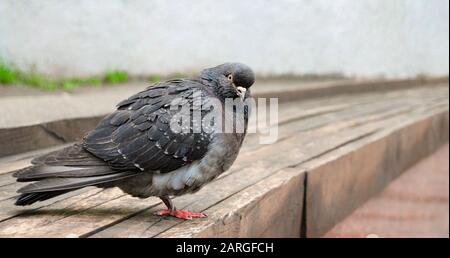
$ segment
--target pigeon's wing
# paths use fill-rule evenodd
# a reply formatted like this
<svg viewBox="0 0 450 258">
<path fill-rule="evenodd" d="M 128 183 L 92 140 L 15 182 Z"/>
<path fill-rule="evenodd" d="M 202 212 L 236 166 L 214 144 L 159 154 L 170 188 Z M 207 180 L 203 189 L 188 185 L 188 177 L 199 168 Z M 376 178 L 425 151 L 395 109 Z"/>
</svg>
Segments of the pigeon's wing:
<svg viewBox="0 0 450 258">
<path fill-rule="evenodd" d="M 105 162 L 87 151 L 78 143 L 60 150 L 50 153 L 34 159 L 32 161 L 33 166 L 27 167 L 14 172 L 13 175 L 20 182 L 38 181 L 20 188 L 18 192 L 22 194 L 16 202 L 17 205 L 27 205 L 39 201 L 45 200 L 70 191 L 89 186 L 106 184 L 115 181 L 135 176 L 138 172 L 136 171 L 115 171 Z"/>
<path fill-rule="evenodd" d="M 34 165 L 60 166 L 103 166 L 107 165 L 104 161 L 96 157 L 90 153 L 84 150 L 82 146 L 78 143 L 67 147 L 47 154 L 33 159 L 31 162 Z"/>
<path fill-rule="evenodd" d="M 200 118 L 208 112 L 202 110 L 202 103 L 206 98 L 206 93 L 199 82 L 194 80 L 174 80 L 158 84 L 143 91 L 119 103 L 118 110 L 103 119 L 96 128 L 87 135 L 80 144 L 76 144 L 33 160 L 33 166 L 15 172 L 14 175 L 19 182 L 38 181 L 27 185 L 17 191 L 21 193 L 15 205 L 27 205 L 54 197 L 83 187 L 96 185 L 109 186 L 112 182 L 136 176 L 141 171 L 158 171 L 162 173 L 169 172 L 198 159 L 202 158 L 206 153 L 210 139 L 210 134 L 198 132 L 194 128 L 194 123 L 190 123 L 182 133 L 171 131 L 170 121 L 180 112 L 174 106 L 187 106 L 189 111 L 199 110 Z"/>
<path fill-rule="evenodd" d="M 62 149 L 37 157 L 30 162 L 34 165 L 16 171 L 13 175 L 19 181 L 23 182 L 40 180 L 54 177 L 63 178 L 74 178 L 95 176 L 99 176 L 117 173 L 109 167 L 107 163 L 85 150 L 81 145 L 77 143 Z"/>
<path fill-rule="evenodd" d="M 117 111 L 103 119 L 99 125 L 83 139 L 83 147 L 91 153 L 105 161 L 116 171 L 132 170 L 169 172 L 190 163 L 203 157 L 207 150 L 211 134 L 194 132 L 194 121 L 189 122 L 189 129 L 181 132 L 174 132 L 171 128 L 171 120 L 181 111 L 173 107 L 187 107 L 191 110 L 201 110 L 201 106 L 207 98 L 206 93 L 199 81 L 192 80 L 173 80 L 159 83 L 119 103 Z M 208 112 L 200 111 L 202 116 Z"/>
</svg>

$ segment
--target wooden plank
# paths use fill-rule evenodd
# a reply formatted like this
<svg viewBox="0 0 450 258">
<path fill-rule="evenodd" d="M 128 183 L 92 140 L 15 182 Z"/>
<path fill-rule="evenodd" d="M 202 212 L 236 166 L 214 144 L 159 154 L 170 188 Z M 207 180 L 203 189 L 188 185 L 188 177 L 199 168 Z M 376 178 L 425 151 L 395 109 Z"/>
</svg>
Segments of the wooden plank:
<svg viewBox="0 0 450 258">
<path fill-rule="evenodd" d="M 70 142 L 76 141 L 97 124 L 103 116 L 98 117 L 81 118 L 64 120 L 15 128 L 0 128 L 0 157 L 11 155 L 37 149 L 45 148 Z"/>
<path fill-rule="evenodd" d="M 56 138 L 52 135 L 48 134 L 40 125 L 35 125 L 33 126 L 23 127 L 11 129 L 12 128 L 6 128 L 0 129 L 0 157 L 14 154 L 39 148 L 57 145 L 64 142 L 60 139 Z"/>
<path fill-rule="evenodd" d="M 65 147 L 73 143 L 67 143 L 69 144 L 64 144 L 38 150 L 26 152 L 19 154 L 4 157 L 0 158 L 0 176 L 3 174 L 10 173 L 13 171 L 29 166 L 31 161 L 33 158 Z M 3 180 L 0 180 L 0 185 L 2 185 Z"/>
<path fill-rule="evenodd" d="M 23 216 L 27 216 L 27 214 L 31 214 L 35 212 L 39 212 L 43 208 L 47 208 L 47 210 L 57 209 L 61 208 L 61 211 L 65 206 L 77 205 L 79 198 L 96 194 L 98 189 L 92 190 L 92 188 L 87 188 L 71 192 L 63 196 L 59 196 L 54 198 L 50 201 L 37 203 L 33 208 L 28 207 L 14 206 L 14 199 L 7 199 L 0 202 L 0 219 L 1 225 L 10 225 L 14 226 L 16 224 L 7 222 L 9 220 Z M 46 219 L 43 215 L 40 219 L 33 218 L 39 220 L 44 220 Z M 4 236 L 8 236 L 6 233 Z"/>
<path fill-rule="evenodd" d="M 432 154 L 413 166 L 392 182 L 379 194 L 373 197 L 332 229 L 323 236 L 329 238 L 344 237 L 363 238 L 369 235 L 385 238 L 449 238 L 449 145 L 445 144 Z"/>
<path fill-rule="evenodd" d="M 309 119 L 304 123 L 309 125 L 309 127 L 305 127 L 304 130 L 317 126 L 329 123 L 334 119 L 343 119 L 343 113 L 346 113 L 345 117 L 353 118 L 351 117 L 368 111 L 364 111 L 368 106 L 373 105 L 381 100 L 394 106 L 390 107 L 382 106 L 383 109 L 394 109 L 398 107 L 404 106 L 407 108 L 409 104 L 414 103 L 421 105 L 426 101 L 436 101 L 441 91 L 445 93 L 446 88 L 442 87 L 438 92 L 436 91 L 431 95 L 429 91 L 397 91 L 388 93 L 364 94 L 358 95 L 358 98 L 354 98 L 350 96 L 335 97 L 324 100 L 319 100 L 295 103 L 295 105 L 289 105 L 279 109 L 280 111 L 286 113 L 292 112 L 292 119 L 287 118 L 279 121 L 280 125 L 290 122 L 293 120 Z M 328 114 L 327 116 L 319 116 L 317 115 Z"/>
<path fill-rule="evenodd" d="M 231 184 L 234 188 L 243 182 L 250 183 L 249 187 L 254 184 L 264 179 L 277 171 L 287 167 L 295 166 L 307 160 L 312 156 L 320 156 L 324 152 L 353 141 L 366 137 L 377 130 L 377 127 L 371 125 L 364 128 L 352 129 L 348 132 L 342 132 L 324 137 L 320 139 L 307 140 L 303 137 L 299 136 L 293 137 L 288 141 L 284 141 L 276 147 L 266 148 L 255 153 L 252 153 L 251 157 L 243 157 L 246 159 L 252 159 L 253 166 L 234 171 L 227 176 L 213 182 L 208 185 L 201 191 L 194 196 L 190 195 L 180 197 L 175 200 L 177 204 L 182 203 L 181 207 L 185 207 L 204 211 L 210 209 L 228 198 L 216 198 L 216 191 L 229 196 L 242 191 L 245 187 L 238 191 L 228 189 Z M 151 214 L 163 206 L 158 206 L 135 216 L 127 220 L 101 231 L 100 236 L 129 237 L 126 233 L 133 232 L 133 237 L 154 237 L 176 229 L 184 233 L 177 236 L 185 236 L 190 232 L 194 232 L 188 236 L 195 236 L 195 232 L 199 233 L 197 227 L 204 228 L 206 224 L 211 223 L 211 220 L 196 220 L 192 222 L 182 222 L 174 220 L 166 221 L 161 221 L 157 218 L 152 217 Z M 290 149 L 288 153 L 279 150 Z M 217 223 L 222 220 L 212 219 Z M 297 197 L 302 200 L 302 195 Z"/>
<path fill-rule="evenodd" d="M 222 184 L 216 183 L 220 180 L 211 183 L 209 187 L 217 187 L 218 184 L 226 188 L 215 192 L 211 190 L 207 191 L 207 185 L 204 190 L 197 194 L 197 198 L 202 199 L 201 205 L 213 205 L 218 200 L 225 198 L 236 191 L 236 186 L 240 190 L 253 184 L 260 178 L 265 176 L 269 176 L 272 169 L 266 168 L 270 164 L 275 169 L 280 169 L 299 160 L 282 154 L 276 148 L 263 148 L 264 157 L 264 161 L 259 160 L 261 156 L 251 155 L 247 155 L 253 157 L 252 163 L 259 164 L 252 167 L 240 170 L 240 184 L 237 184 L 235 177 L 228 176 L 221 179 Z M 79 236 L 88 234 L 92 231 L 96 231 L 99 225 L 105 226 L 116 222 L 118 218 L 113 214 L 107 217 L 93 217 L 88 215 L 96 212 L 91 212 L 87 210 L 47 225 L 43 228 L 35 228 L 31 231 L 26 232 L 27 235 L 40 236 L 44 235 L 49 236 L 56 236 L 53 234 L 67 234 L 65 228 L 69 227 L 71 229 L 70 234 L 75 234 Z M 130 197 L 124 198 L 122 197 L 115 200 L 101 204 L 97 206 L 93 205 L 95 209 L 106 210 L 115 210 L 126 207 L 136 207 L 136 201 L 130 202 Z M 192 196 L 184 196 L 177 199 L 177 204 L 182 206 L 187 206 L 194 201 L 185 198 L 192 198 Z M 12 224 L 10 220 L 6 225 L 0 224 L 0 233 L 5 230 L 11 234 L 10 225 L 14 225 L 19 218 L 14 218 Z M 147 214 L 144 212 L 138 215 L 144 214 L 143 217 L 151 217 L 145 221 L 145 223 L 155 223 L 153 220 L 159 220 L 159 218 Z M 307 153 L 293 152 L 292 155 L 306 156 Z M 295 141 L 284 141 L 285 144 L 292 144 L 296 145 Z M 163 229 L 173 222 L 170 221 L 162 225 Z M 151 227 L 152 230 L 144 232 L 145 234 L 153 232 L 157 227 Z M 87 223 L 83 226 L 80 226 L 80 221 Z M 133 211 L 138 211 L 143 208 L 139 206 L 139 208 Z M 85 217 L 89 217 L 89 221 L 84 220 Z M 345 137 L 338 137 L 345 141 Z M 265 169 L 264 173 L 260 173 L 262 169 Z M 212 198 L 212 192 L 216 198 Z M 194 207 L 199 203 L 193 203 Z M 161 225 L 156 222 L 155 226 Z M 20 232 L 25 230 L 21 227 Z M 139 231 L 133 230 L 134 234 Z M 67 226 L 76 224 L 78 226 Z M 203 193 L 203 197 L 198 196 Z M 353 137 L 348 135 L 346 138 Z M 134 226 L 129 228 L 135 229 Z M 135 222 L 134 225 L 139 225 Z M 140 228 L 147 228 L 138 226 Z"/>
<path fill-rule="evenodd" d="M 232 237 L 299 237 L 301 228 L 303 204 L 304 183 L 305 171 L 293 168 L 286 168 L 240 192 L 228 198 L 221 203 L 206 210 L 207 214 L 212 214 L 210 219 L 205 223 L 198 223 L 197 221 L 187 222 L 181 227 L 175 227 L 167 231 L 161 233 L 158 237 Z M 112 232 L 100 232 L 96 237 L 108 236 Z"/>
<path fill-rule="evenodd" d="M 318 191 L 325 188 L 329 193 L 326 198 L 319 194 L 314 195 L 325 198 L 328 205 L 334 204 L 334 201 L 341 200 L 338 205 L 324 209 L 317 209 L 315 200 L 307 199 L 307 216 L 310 216 L 308 222 L 321 226 L 323 221 L 319 220 L 324 217 L 332 217 L 343 208 L 353 205 L 360 199 L 360 195 L 365 195 L 377 188 L 375 180 L 383 179 L 385 175 L 376 174 L 372 177 L 362 177 L 359 181 L 345 180 L 350 177 L 342 177 L 342 171 L 352 171 L 351 175 L 361 176 L 362 172 L 367 175 L 368 171 L 375 171 L 378 173 L 383 172 L 383 168 L 377 167 L 376 169 L 366 168 L 362 170 L 355 171 L 352 163 L 338 164 L 328 165 L 332 157 L 336 158 L 336 153 L 332 152 L 321 157 L 320 156 L 311 161 L 296 167 L 299 170 L 306 168 L 308 172 L 307 188 L 309 193 L 309 186 L 314 191 Z M 175 226 L 157 236 L 160 237 L 192 237 L 212 236 L 219 231 L 213 231 L 206 229 L 212 226 L 206 222 L 196 221 L 194 222 L 184 222 L 183 225 Z M 368 137 L 341 147 L 338 152 L 342 155 L 347 155 L 358 154 L 357 160 L 362 162 L 362 156 L 366 157 L 372 152 L 365 150 L 355 150 L 355 145 L 363 145 L 366 140 L 379 137 L 387 132 L 381 132 Z M 308 166 L 312 164 L 316 165 L 314 167 L 326 166 L 329 170 L 329 174 L 324 178 L 320 178 L 321 180 L 316 181 L 318 185 L 311 185 L 310 179 L 311 173 L 317 172 Z M 342 188 L 342 181 L 344 181 L 352 187 L 360 186 L 357 191 L 345 191 L 348 188 Z M 316 236 L 310 232 L 311 228 L 307 226 L 307 236 Z M 219 203 L 214 210 L 221 210 Z M 348 196 L 347 192 L 352 192 L 352 196 Z M 218 227 L 222 227 L 221 223 L 216 223 Z M 377 162 L 372 162 L 367 164 L 369 166 Z M 391 177 L 394 175 L 388 174 L 387 178 Z M 299 188 L 298 183 L 293 188 Z M 316 216 L 319 214 L 324 214 L 321 216 Z M 254 218 L 250 216 L 248 219 Z M 357 172 L 361 174 L 354 174 Z"/>
<path fill-rule="evenodd" d="M 16 192 L 17 189 L 24 185 L 24 183 L 14 183 L 15 179 L 9 174 L 5 174 L 0 176 L 0 197 L 0 207 L 2 208 L 2 212 L 0 212 L 0 220 L 6 220 L 10 216 L 16 216 L 19 211 L 30 209 L 30 207 L 23 208 L 12 206 L 13 199 L 10 199 L 17 195 Z M 3 158 L 4 164 L 0 168 L 5 173 L 28 166 L 31 159 L 36 156 L 52 151 L 57 148 L 51 148 L 43 150 L 31 152 L 27 154 L 18 155 L 13 157 Z M 53 199 L 43 203 L 39 203 L 31 206 L 32 210 L 35 206 L 38 210 L 43 207 L 47 207 L 50 202 L 50 204 L 55 200 Z M 282 122 L 285 116 L 291 112 L 284 112 L 284 110 L 289 110 L 289 108 L 282 108 L 280 112 L 280 117 Z M 112 195 L 111 198 L 117 197 L 116 195 Z M 58 199 L 64 198 L 64 196 L 58 197 Z M 287 105 L 281 105 L 283 107 Z"/>
<path fill-rule="evenodd" d="M 52 147 L 37 151 L 33 151 L 18 155 L 8 157 L 0 159 L 0 188 L 5 185 L 9 185 L 15 181 L 15 179 L 9 175 L 2 176 L 1 174 L 11 173 L 13 171 L 29 166 L 32 158 L 64 147 L 71 144 L 66 144 L 56 147 Z M 299 105 L 289 104 L 288 105 L 284 104 L 280 105 L 279 116 L 280 120 L 279 123 L 284 124 L 291 123 L 304 118 L 309 117 L 307 118 L 325 114 L 328 112 L 332 112 L 342 110 L 344 107 L 349 108 L 353 103 L 348 103 L 344 105 L 336 105 L 324 106 L 317 108 L 311 108 L 302 110 L 299 112 L 292 112 L 297 109 Z M 261 145 L 258 144 L 258 134 L 249 134 L 243 149 L 254 149 Z M 0 200 L 3 198 L 9 198 L 12 196 L 2 196 L 0 193 Z M 9 189 L 13 189 L 13 185 L 12 187 Z M 17 189 L 20 186 L 16 186 Z"/>
<path fill-rule="evenodd" d="M 435 78 L 424 78 L 408 79 L 385 81 L 387 80 L 365 80 L 361 81 L 357 80 L 351 81 L 339 81 L 329 85 L 326 84 L 319 87 L 304 88 L 298 89 L 291 89 L 281 92 L 276 92 L 277 97 L 283 102 L 296 101 L 318 98 L 330 97 L 342 94 L 358 94 L 370 92 L 378 92 L 400 90 L 411 89 L 423 87 L 438 86 L 444 84 L 448 85 L 448 77 L 439 77 Z M 270 98 L 274 93 L 269 92 L 259 94 L 259 97 Z"/>
<path fill-rule="evenodd" d="M 352 144 L 341 150 L 312 161 L 302 167 L 308 171 L 307 178 L 306 215 L 306 237 L 319 237 L 325 233 L 371 197 L 381 191 L 391 181 L 416 162 L 430 154 L 440 146 L 448 141 L 448 109 L 429 115 L 424 115 L 420 120 L 404 117 L 403 121 L 389 121 L 395 123 L 381 132 L 358 142 Z"/>
<path fill-rule="evenodd" d="M 202 221 L 199 220 L 191 222 L 182 222 L 155 236 L 162 237 L 192 237 L 215 236 L 215 233 L 220 233 L 226 236 L 231 236 L 235 237 L 240 235 L 236 232 L 240 232 L 239 228 L 236 225 L 236 223 L 230 223 L 228 227 L 222 225 L 224 220 L 217 220 Z M 214 212 L 221 210 L 221 205 L 225 206 L 224 211 L 230 211 L 230 207 L 234 207 L 232 205 L 228 206 L 221 203 L 207 210 L 214 210 Z M 131 221 L 126 221 L 121 223 L 123 228 L 125 228 L 132 225 L 140 219 L 133 219 L 132 217 Z M 108 229 L 98 236 L 112 236 L 115 234 L 107 234 L 114 230 L 114 227 L 119 227 L 119 224 Z M 325 179 L 332 183 L 336 181 L 338 182 L 343 179 L 333 177 L 333 178 Z M 339 139 L 339 137 L 332 139 L 328 139 L 322 144 L 326 144 L 325 142 L 335 141 Z M 212 227 L 221 228 L 221 231 L 207 230 Z M 363 137 L 354 142 L 357 143 L 363 142 L 366 137 Z M 345 150 L 351 152 L 355 150 L 348 150 L 346 145 L 339 147 Z M 396 119 L 390 119 L 387 124 L 391 124 Z M 382 126 L 387 126 L 384 122 L 377 123 Z M 256 219 L 255 217 L 245 217 L 249 220 Z M 120 234 L 120 230 L 115 230 L 119 232 L 114 232 L 120 236 L 124 236 Z M 297 188 L 302 185 L 297 184 L 293 187 Z M 221 213 L 225 218 L 229 215 Z M 360 128 L 354 131 L 354 133 L 362 129 Z M 350 146 L 354 143 L 352 142 L 347 146 Z M 334 167 L 334 169 L 338 169 L 341 167 Z M 302 196 L 297 195 L 300 200 Z M 363 153 L 362 155 L 367 155 L 367 153 Z M 318 145 L 323 146 L 320 142 Z M 302 166 L 298 169 L 301 171 Z M 153 236 L 151 235 L 143 235 L 146 236 Z M 372 136 L 368 136 L 369 139 Z M 323 210 L 322 212 L 328 212 Z M 219 211 L 217 214 L 221 214 Z M 242 216 L 240 219 L 243 220 Z"/>
<path fill-rule="evenodd" d="M 264 146 L 252 151 L 242 153 L 236 165 L 228 175 L 221 180 L 230 180 L 225 184 L 233 186 L 236 180 L 243 178 L 245 182 L 236 188 L 226 190 L 224 195 L 215 195 L 208 200 L 213 189 L 220 189 L 218 183 L 213 182 L 210 191 L 206 188 L 196 195 L 177 198 L 176 203 L 182 206 L 206 209 L 215 209 L 219 203 L 223 203 L 234 198 L 241 198 L 240 194 L 252 188 L 254 183 L 258 184 L 271 176 L 271 173 L 260 175 L 262 170 L 268 167 L 264 164 L 269 164 L 268 172 L 275 171 L 297 164 L 299 157 L 310 158 L 321 154 L 314 151 L 313 148 L 324 150 L 334 149 L 333 145 L 326 145 L 327 141 L 338 143 L 345 139 L 345 134 L 349 141 L 358 140 L 360 135 L 352 133 L 355 128 L 364 127 L 364 119 L 372 120 L 371 126 L 381 122 L 376 119 L 394 113 L 383 107 L 386 103 L 392 104 L 390 99 L 381 99 L 379 104 L 365 105 L 360 115 L 346 121 L 339 121 L 339 115 L 330 116 L 327 124 L 295 134 L 290 138 L 286 138 L 272 147 Z M 156 209 L 155 205 L 160 202 L 153 198 L 140 202 L 139 200 L 122 196 L 120 192 L 110 191 L 103 193 L 102 202 L 96 202 L 93 197 L 84 205 L 85 209 L 75 209 L 66 216 L 59 214 L 58 219 L 43 223 L 44 218 L 36 218 L 35 225 L 40 225 L 37 230 L 33 229 L 29 236 L 40 236 L 44 235 L 55 236 L 89 236 L 93 234 L 104 235 L 109 232 L 114 236 L 122 236 L 111 233 L 126 224 L 132 227 L 121 235 L 133 232 L 133 236 L 158 236 L 184 225 L 179 225 L 178 221 L 154 221 L 155 217 L 151 213 Z M 18 223 L 19 216 L 0 224 L 6 232 L 11 232 L 14 224 Z M 398 102 L 408 106 L 421 106 L 420 94 L 416 94 L 416 99 L 409 98 L 412 101 Z M 305 152 L 302 154 L 292 154 L 288 157 L 283 157 L 279 150 L 289 148 L 294 151 Z M 311 121 L 305 119 L 285 124 L 281 128 L 291 125 L 301 125 Z M 252 172 L 247 166 L 256 164 L 266 157 L 268 158 L 256 166 L 257 170 Z M 238 232 L 259 232 L 253 228 L 240 231 Z M 294 133 L 295 126 L 287 131 L 280 130 L 283 134 L 287 132 Z M 332 134 L 334 138 L 322 137 L 325 132 Z M 281 159 L 281 166 L 277 167 L 269 163 L 278 163 Z M 104 212 L 112 212 L 111 216 L 105 216 Z M 342 130 L 335 135 L 334 129 Z M 394 114 L 390 121 L 395 121 L 396 117 Z M 53 204 L 44 209 L 53 209 Z M 254 180 L 246 176 L 256 176 Z M 272 228 L 265 232 L 273 232 Z M 319 116 L 325 116 L 330 113 L 326 113 Z M 204 191 L 204 196 L 198 196 Z M 376 99 L 384 95 L 377 95 Z M 431 97 L 427 101 L 434 101 Z M 199 198 L 201 204 L 196 203 Z M 14 233 L 19 236 L 20 232 Z M 371 117 L 366 115 L 372 113 Z"/>
</svg>

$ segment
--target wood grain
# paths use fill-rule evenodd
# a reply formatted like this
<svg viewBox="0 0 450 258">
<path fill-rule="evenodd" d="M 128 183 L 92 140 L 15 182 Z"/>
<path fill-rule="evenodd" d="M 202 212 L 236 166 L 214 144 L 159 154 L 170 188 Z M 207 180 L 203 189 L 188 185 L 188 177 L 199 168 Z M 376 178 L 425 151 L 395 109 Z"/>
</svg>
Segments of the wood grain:
<svg viewBox="0 0 450 258">
<path fill-rule="evenodd" d="M 258 139 L 262 132 L 248 135 L 237 161 L 231 169 L 196 193 L 175 198 L 176 207 L 207 212 L 209 218 L 186 221 L 156 217 L 152 214 L 163 207 L 157 198 L 142 200 L 125 195 L 117 189 L 106 189 L 88 188 L 25 208 L 14 207 L 12 203 L 16 189 L 21 186 L 11 178 L 11 171 L 27 166 L 32 157 L 50 151 L 50 149 L 31 152 L 0 159 L 0 237 L 218 237 L 298 237 L 302 235 L 317 238 L 376 193 L 407 168 L 429 154 L 440 145 L 448 141 L 448 84 L 434 87 L 403 87 L 399 90 L 388 90 L 335 95 L 327 97 L 282 103 L 279 110 L 279 140 L 271 145 L 260 145 Z M 62 136 L 67 129 L 63 126 L 50 128 Z M 64 135 L 65 142 L 72 138 Z"/>
</svg>

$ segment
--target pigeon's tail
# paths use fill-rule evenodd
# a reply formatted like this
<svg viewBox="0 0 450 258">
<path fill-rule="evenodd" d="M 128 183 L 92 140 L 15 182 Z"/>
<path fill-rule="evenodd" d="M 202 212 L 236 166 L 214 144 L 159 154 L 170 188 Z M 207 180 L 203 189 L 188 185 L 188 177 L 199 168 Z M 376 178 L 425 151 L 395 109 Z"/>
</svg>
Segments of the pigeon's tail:
<svg viewBox="0 0 450 258">
<path fill-rule="evenodd" d="M 68 172 L 67 174 L 63 173 L 59 176 L 66 176 L 64 177 L 48 177 L 48 174 L 44 173 L 38 173 L 42 176 L 40 177 L 36 175 L 36 170 L 40 170 L 47 171 L 42 166 L 33 166 L 25 170 L 21 170 L 13 174 L 18 178 L 18 181 L 22 181 L 39 180 L 22 187 L 17 191 L 21 194 L 15 204 L 22 206 L 49 199 L 57 196 L 63 194 L 89 186 L 99 186 L 104 187 L 108 186 L 108 183 L 119 180 L 128 178 L 137 175 L 133 172 L 122 172 L 96 176 L 73 177 L 75 176 Z M 83 169 L 76 168 L 81 175 L 83 175 Z M 55 167 L 47 167 L 47 169 L 55 169 Z M 88 170 L 93 168 L 84 168 Z"/>
<path fill-rule="evenodd" d="M 113 185 L 112 182 L 128 178 L 137 175 L 132 171 L 119 172 L 112 169 L 104 162 L 99 160 L 83 150 L 79 145 L 74 145 L 61 151 L 49 154 L 32 161 L 34 165 L 17 171 L 12 175 L 20 182 L 24 182 L 35 181 L 17 190 L 20 195 L 15 204 L 22 206 L 49 199 L 68 192 L 91 186 L 107 187 Z"/>
<path fill-rule="evenodd" d="M 30 205 L 34 203 L 39 201 L 43 201 L 66 193 L 72 190 L 67 190 L 65 191 L 55 191 L 49 192 L 35 193 L 31 193 L 21 194 L 17 200 L 16 199 L 15 205 L 22 206 Z"/>
</svg>

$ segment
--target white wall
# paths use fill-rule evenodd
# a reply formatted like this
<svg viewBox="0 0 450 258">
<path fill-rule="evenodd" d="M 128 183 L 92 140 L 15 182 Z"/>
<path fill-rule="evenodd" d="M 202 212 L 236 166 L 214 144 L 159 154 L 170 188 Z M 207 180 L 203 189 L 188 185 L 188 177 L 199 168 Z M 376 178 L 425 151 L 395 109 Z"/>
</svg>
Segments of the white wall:
<svg viewBox="0 0 450 258">
<path fill-rule="evenodd" d="M 449 65 L 449 0 L 280 0 L 258 0 L 246 1 L 240 0 L 218 1 L 198 0 L 182 1 L 168 0 L 132 1 L 50 0 L 44 1 L 0 0 L 0 56 L 24 70 L 34 66 L 37 70 L 54 75 L 79 75 L 96 74 L 112 68 L 125 69 L 134 74 L 187 72 L 228 61 L 240 61 L 250 64 L 258 73 L 271 74 L 294 73 L 298 74 L 338 72 L 363 76 L 412 76 L 419 74 L 448 75 Z"/>
</svg>

